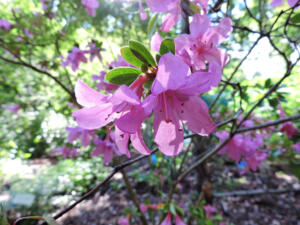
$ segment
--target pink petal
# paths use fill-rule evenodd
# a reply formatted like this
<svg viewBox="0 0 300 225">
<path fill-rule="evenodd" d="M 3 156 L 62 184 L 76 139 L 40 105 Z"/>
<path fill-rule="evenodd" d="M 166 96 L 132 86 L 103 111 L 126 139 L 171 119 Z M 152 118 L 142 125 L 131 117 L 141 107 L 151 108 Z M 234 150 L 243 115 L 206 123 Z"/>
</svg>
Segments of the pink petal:
<svg viewBox="0 0 300 225">
<path fill-rule="evenodd" d="M 123 115 L 118 119 L 116 120 L 116 124 L 118 127 L 120 129 L 125 132 L 132 134 L 137 132 L 137 130 L 141 127 L 141 123 L 146 119 L 147 115 L 146 115 L 144 110 L 143 107 L 139 106 L 135 106 L 137 107 L 132 107 L 130 111 L 127 113 Z"/>
<path fill-rule="evenodd" d="M 282 4 L 283 2 L 283 0 L 273 0 L 270 4 L 271 7 L 276 7 Z"/>
<path fill-rule="evenodd" d="M 135 134 L 131 134 L 130 136 L 132 144 L 132 146 L 142 154 L 145 155 L 149 155 L 151 152 L 148 148 L 144 142 L 142 135 L 141 127 Z"/>
<path fill-rule="evenodd" d="M 120 153 L 123 154 L 127 155 L 128 158 L 130 158 L 130 153 L 128 147 L 129 138 L 129 134 L 122 131 L 116 126 L 115 129 L 115 142 L 117 146 Z"/>
<path fill-rule="evenodd" d="M 112 105 L 110 103 L 104 104 L 97 106 L 92 107 L 90 108 L 84 108 L 76 111 L 71 115 L 75 117 L 77 122 L 79 126 L 85 129 L 91 130 L 100 128 L 111 122 L 114 119 L 112 115 Z"/>
<path fill-rule="evenodd" d="M 171 214 L 169 211 L 166 217 L 160 225 L 172 225 L 171 220 Z"/>
<path fill-rule="evenodd" d="M 111 163 L 110 162 L 113 158 L 113 153 L 112 149 L 108 148 L 106 148 L 106 150 L 105 148 L 103 152 L 104 156 L 104 160 L 105 164 Z"/>
<path fill-rule="evenodd" d="M 69 133 L 67 141 L 70 143 L 71 143 L 78 138 L 79 138 L 80 134 L 80 132 L 82 129 L 78 127 L 73 127 L 75 128 L 70 127 L 66 127 L 66 130 L 70 132 Z"/>
<path fill-rule="evenodd" d="M 175 225 L 186 225 L 177 214 L 175 217 Z"/>
<path fill-rule="evenodd" d="M 86 107 L 90 107 L 102 104 L 105 102 L 106 96 L 100 93 L 89 87 L 89 86 L 79 79 L 76 83 L 75 86 L 75 93 L 77 102 L 81 105 Z"/>
<path fill-rule="evenodd" d="M 88 146 L 90 144 L 91 138 L 90 134 L 86 132 L 83 132 L 81 136 L 81 144 L 84 146 Z"/>
<path fill-rule="evenodd" d="M 158 32 L 154 32 L 156 33 L 152 36 L 151 41 L 151 50 L 153 51 L 157 51 L 157 53 L 160 49 L 160 47 L 162 40 L 162 38 Z"/>
<path fill-rule="evenodd" d="M 185 122 L 189 129 L 195 133 L 202 135 L 208 135 L 215 131 L 217 125 L 213 123 L 209 115 L 209 110 L 205 102 L 199 97 L 195 96 L 196 97 L 191 97 L 187 100 L 189 101 L 184 102 L 183 110 L 180 113 L 180 115 L 184 122 Z"/>
<path fill-rule="evenodd" d="M 189 73 L 189 66 L 182 61 L 179 57 L 175 56 L 171 53 L 168 53 L 162 56 L 161 56 L 158 67 L 158 71 L 155 79 L 152 86 L 152 94 L 157 95 L 168 90 L 174 90 L 178 89 L 184 85 L 186 81 L 187 74 Z"/>
<path fill-rule="evenodd" d="M 297 4 L 298 0 L 287 0 L 288 3 L 291 8 L 295 6 Z M 297 9 L 300 7 L 295 8 Z"/>
<path fill-rule="evenodd" d="M 212 73 L 206 72 L 196 72 L 191 75 L 187 77 L 187 81 L 185 85 L 182 88 L 181 87 L 177 93 L 179 93 L 183 95 L 188 95 L 192 96 L 201 94 L 209 91 L 211 88 L 210 82 L 209 78 L 213 76 Z"/>
<path fill-rule="evenodd" d="M 163 19 L 161 28 L 160 28 L 162 32 L 169 32 L 176 24 L 180 18 L 180 14 L 181 10 L 180 7 L 177 7 L 166 15 Z"/>
<path fill-rule="evenodd" d="M 146 0 L 146 2 L 152 12 L 166 12 L 171 10 L 178 6 L 179 2 L 179 0 Z"/>
<path fill-rule="evenodd" d="M 141 0 L 139 2 L 139 8 L 140 16 L 142 20 L 146 20 L 147 18 L 147 14 L 142 5 L 142 4 Z"/>
<path fill-rule="evenodd" d="M 112 104 L 116 105 L 120 104 L 124 102 L 128 103 L 132 105 L 139 105 L 140 103 L 140 101 L 138 97 L 135 92 L 131 90 L 128 86 L 124 85 L 123 85 L 119 87 L 114 94 L 111 99 Z"/>
<path fill-rule="evenodd" d="M 201 38 L 205 32 L 206 32 L 210 25 L 210 20 L 208 16 L 206 15 L 194 14 L 193 17 L 193 19 L 190 25 L 190 34 L 192 38 Z"/>
<path fill-rule="evenodd" d="M 167 107 L 169 108 L 169 118 L 172 122 L 166 122 L 163 111 L 162 113 L 159 108 L 154 111 L 154 119 L 153 123 L 154 133 L 154 140 L 158 146 L 159 150 L 164 154 L 168 156 L 173 156 L 177 155 L 182 151 L 183 143 L 183 128 L 181 123 L 178 118 L 177 118 L 173 115 L 173 111 L 171 111 L 171 107 Z"/>
</svg>

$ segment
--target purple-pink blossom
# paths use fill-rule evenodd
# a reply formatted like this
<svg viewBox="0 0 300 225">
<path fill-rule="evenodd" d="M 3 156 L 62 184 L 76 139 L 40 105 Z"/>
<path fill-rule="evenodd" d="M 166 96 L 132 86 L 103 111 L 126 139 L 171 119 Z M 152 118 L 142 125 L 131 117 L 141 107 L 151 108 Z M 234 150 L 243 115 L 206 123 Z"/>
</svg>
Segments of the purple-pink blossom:
<svg viewBox="0 0 300 225">
<path fill-rule="evenodd" d="M 79 127 L 67 127 L 66 129 L 69 133 L 68 138 L 68 142 L 71 143 L 77 139 L 79 138 L 81 139 L 81 143 L 83 146 L 87 146 L 89 145 L 92 138 L 96 138 L 96 136 L 93 132 L 92 130 L 86 130 Z"/>
<path fill-rule="evenodd" d="M 206 15 L 195 14 L 192 21 L 190 25 L 190 35 L 186 34 L 182 34 L 175 38 L 176 54 L 182 58 L 188 65 L 192 67 L 194 72 L 197 71 L 202 71 L 206 69 L 206 63 L 218 63 L 222 67 L 227 64 L 228 58 L 227 54 L 222 51 L 218 46 L 222 41 L 229 37 L 232 31 L 232 22 L 230 18 L 223 18 L 220 23 L 216 26 L 211 26 L 210 18 Z"/>
<path fill-rule="evenodd" d="M 130 215 L 129 214 L 125 217 L 119 218 L 118 223 L 118 225 L 130 225 L 130 220 L 129 222 L 130 218 Z"/>
<path fill-rule="evenodd" d="M 171 213 L 169 211 L 167 215 L 160 225 L 172 225 L 171 217 Z"/>
<path fill-rule="evenodd" d="M 167 53 L 160 58 L 157 74 L 152 86 L 152 93 L 143 101 L 148 103 L 150 109 L 146 110 L 153 110 L 154 114 L 154 120 L 153 124 L 154 130 L 154 140 L 158 146 L 160 151 L 166 155 L 171 156 L 175 156 L 181 152 L 183 145 L 183 121 L 189 129 L 195 133 L 202 135 L 207 135 L 211 133 L 216 129 L 216 125 L 212 121 L 209 115 L 209 111 L 207 106 L 203 100 L 197 96 L 211 89 L 209 78 L 214 75 L 210 72 L 197 72 L 190 75 L 189 66 L 183 62 L 180 58 L 170 53 Z"/>
<path fill-rule="evenodd" d="M 256 171 L 258 167 L 261 163 L 267 159 L 268 155 L 268 151 L 262 149 L 264 146 L 263 135 L 255 132 L 253 132 L 246 135 L 238 134 L 234 135 L 230 140 L 219 152 L 219 154 L 226 154 L 228 158 L 235 160 L 236 164 L 242 161 L 245 163 L 243 170 L 245 172 L 249 170 Z M 215 135 L 223 141 L 225 141 L 229 136 L 229 132 L 222 130 L 224 131 L 217 132 Z"/>
<path fill-rule="evenodd" d="M 91 42 L 88 44 L 90 48 L 89 52 L 90 54 L 90 61 L 94 61 L 92 60 L 96 57 L 98 58 L 101 63 L 102 61 L 102 57 L 100 53 L 100 51 L 101 49 L 97 47 L 96 48 L 96 44 L 92 42 Z"/>
<path fill-rule="evenodd" d="M 117 148 L 115 144 L 111 141 L 110 136 L 110 132 L 107 133 L 105 140 L 97 139 L 94 140 L 95 149 L 94 150 L 91 155 L 93 157 L 103 154 L 105 164 L 108 164 L 113 158 L 113 153 L 118 154 L 116 155 L 121 155 L 120 151 Z"/>
<path fill-rule="evenodd" d="M 133 147 L 143 154 L 149 154 L 150 152 L 143 140 L 141 132 L 141 124 L 150 113 L 144 110 L 144 106 L 138 97 L 139 87 L 143 85 L 146 80 L 141 76 L 129 87 L 123 84 L 115 91 L 113 95 L 104 95 L 92 89 L 82 81 L 78 81 L 75 86 L 75 93 L 78 103 L 85 107 L 84 108 L 74 112 L 73 115 L 76 119 L 79 126 L 85 129 L 97 129 L 102 127 L 115 120 L 115 141 L 121 153 L 130 157 L 128 146 L 129 137 L 130 137 Z"/>
<path fill-rule="evenodd" d="M 300 142 L 296 144 L 295 144 L 292 146 L 297 153 L 300 153 Z"/>
<path fill-rule="evenodd" d="M 59 147 L 54 149 L 55 151 L 60 153 L 64 158 L 74 158 L 78 156 L 78 152 L 76 148 L 73 148 L 71 149 L 66 146 L 62 146 L 64 147 Z"/>
<path fill-rule="evenodd" d="M 281 126 L 280 131 L 282 132 L 286 132 L 286 133 L 288 137 L 288 138 L 292 138 L 294 135 L 298 133 L 298 129 L 295 127 L 291 121 L 290 121 L 283 123 Z M 286 114 L 280 103 L 279 102 L 278 106 L 280 114 L 280 118 L 285 118 L 286 116 Z"/>
<path fill-rule="evenodd" d="M 3 105 L 3 107 L 7 109 L 12 112 L 12 113 L 17 114 L 21 107 L 20 105 Z"/>
<path fill-rule="evenodd" d="M 25 35 L 29 38 L 31 39 L 34 38 L 34 35 L 30 32 L 28 28 L 24 28 L 24 30 L 23 30 Z"/>
<path fill-rule="evenodd" d="M 87 63 L 87 59 L 84 55 L 90 52 L 87 50 L 80 50 L 78 47 L 74 46 L 72 50 L 67 57 L 67 59 L 63 62 L 62 63 L 63 66 L 68 66 L 70 63 L 72 67 L 72 70 L 75 72 L 78 68 L 80 62 L 82 62 Z"/>
<path fill-rule="evenodd" d="M 86 12 L 92 16 L 95 17 L 96 15 L 96 10 L 99 6 L 99 4 L 98 0 L 83 0 L 81 1 L 83 6 L 86 8 Z"/>
<path fill-rule="evenodd" d="M 205 210 L 205 214 L 207 218 L 212 218 L 214 213 L 216 213 L 217 209 L 213 206 L 208 204 L 208 205 L 203 206 L 204 210 Z"/>
<path fill-rule="evenodd" d="M 139 7 L 140 17 L 142 20 L 146 20 L 147 18 L 147 14 L 142 5 L 142 1 L 140 0 L 139 1 Z"/>
<path fill-rule="evenodd" d="M 153 51 L 157 51 L 157 53 L 160 49 L 160 47 L 162 40 L 162 38 L 158 32 L 154 32 L 156 33 L 152 36 L 151 41 L 151 50 Z"/>
<path fill-rule="evenodd" d="M 105 76 L 106 74 L 103 70 L 102 72 L 101 70 L 100 75 L 93 75 L 92 78 L 93 80 L 98 81 L 100 82 L 97 85 L 97 90 L 104 90 L 108 92 L 111 92 L 115 90 L 120 86 L 118 85 L 114 85 L 116 84 L 109 83 L 105 81 Z"/>
<path fill-rule="evenodd" d="M 270 4 L 271 6 L 272 7 L 277 7 L 283 4 L 284 0 L 272 0 Z M 291 8 L 295 6 L 297 4 L 298 0 L 287 0 L 288 3 Z"/>
<path fill-rule="evenodd" d="M 14 26 L 5 19 L 0 19 L 0 28 L 8 31 Z"/>
</svg>

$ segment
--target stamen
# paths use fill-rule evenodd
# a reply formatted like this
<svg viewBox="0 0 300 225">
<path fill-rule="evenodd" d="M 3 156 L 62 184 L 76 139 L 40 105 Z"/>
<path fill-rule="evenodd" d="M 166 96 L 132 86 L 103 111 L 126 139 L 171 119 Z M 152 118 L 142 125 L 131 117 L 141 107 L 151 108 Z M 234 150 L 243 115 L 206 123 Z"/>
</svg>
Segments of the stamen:
<svg viewBox="0 0 300 225">
<path fill-rule="evenodd" d="M 167 103 L 166 95 L 165 92 L 163 94 L 162 92 L 163 98 L 164 111 L 165 115 L 165 120 L 167 123 L 171 122 L 170 118 L 169 117 Z"/>
</svg>

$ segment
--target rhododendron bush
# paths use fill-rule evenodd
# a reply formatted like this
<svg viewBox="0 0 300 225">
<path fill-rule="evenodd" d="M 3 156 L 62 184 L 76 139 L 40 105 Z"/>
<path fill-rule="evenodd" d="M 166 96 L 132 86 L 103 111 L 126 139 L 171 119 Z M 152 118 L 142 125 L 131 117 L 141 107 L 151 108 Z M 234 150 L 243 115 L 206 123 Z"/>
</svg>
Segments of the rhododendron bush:
<svg viewBox="0 0 300 225">
<path fill-rule="evenodd" d="M 94 188 L 49 217 L 23 217 L 18 220 L 44 220 L 49 224 L 56 224 L 56 220 L 102 188 L 120 172 L 134 206 L 126 208 L 115 219 L 116 224 L 159 224 L 163 225 L 206 224 L 231 224 L 212 203 L 207 194 L 207 183 L 211 182 L 209 176 L 204 171 L 208 162 L 216 163 L 220 159 L 231 162 L 238 167 L 240 175 L 257 172 L 262 164 L 279 159 L 290 165 L 296 176 L 299 176 L 300 130 L 299 55 L 299 11 L 300 1 L 274 1 L 162 0 L 117 0 L 111 1 L 89 0 L 64 1 L 58 0 L 18 0 L 0 2 L 0 38 L 1 98 L 3 122 L 3 140 L 0 144 L 6 158 L 10 149 L 21 149 L 19 155 L 30 157 L 53 154 L 57 157 L 73 159 L 96 157 L 102 159 L 102 163 L 111 173 L 97 185 L 95 180 Z M 139 199 L 127 172 L 140 169 L 148 161 L 146 168 L 153 171 L 153 176 L 147 180 L 157 189 L 167 185 L 166 191 L 160 191 L 160 202 L 152 202 L 151 197 L 146 201 Z M 182 185 L 192 173 L 196 173 L 199 198 L 194 206 L 190 201 L 173 197 L 182 191 Z"/>
</svg>

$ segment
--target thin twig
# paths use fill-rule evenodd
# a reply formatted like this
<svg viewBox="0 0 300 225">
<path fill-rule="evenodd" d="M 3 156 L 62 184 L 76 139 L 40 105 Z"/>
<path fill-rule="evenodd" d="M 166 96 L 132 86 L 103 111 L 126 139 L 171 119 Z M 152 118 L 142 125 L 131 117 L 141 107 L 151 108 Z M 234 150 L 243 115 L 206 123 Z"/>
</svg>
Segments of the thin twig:
<svg viewBox="0 0 300 225">
<path fill-rule="evenodd" d="M 289 121 L 300 119 L 300 114 L 298 114 L 293 116 L 292 116 L 276 120 L 274 120 L 274 121 L 262 124 L 250 127 L 238 129 L 234 132 L 239 133 L 250 131 L 252 130 L 261 129 L 267 127 L 273 126 Z"/>
<path fill-rule="evenodd" d="M 16 61 L 9 59 L 6 58 L 0 55 L 0 59 L 6 62 L 11 63 L 16 65 L 20 65 L 31 69 L 36 72 L 41 73 L 46 75 L 53 80 L 69 94 L 74 102 L 76 102 L 76 98 L 74 92 L 68 89 L 59 79 L 48 72 L 40 69 L 30 64 L 20 60 L 21 61 Z"/>
<path fill-rule="evenodd" d="M 237 190 L 229 192 L 213 193 L 212 193 L 214 197 L 220 197 L 237 196 L 249 196 L 254 195 L 271 194 L 280 194 L 290 192 L 300 192 L 300 188 L 288 188 L 286 189 L 263 189 L 245 190 Z"/>
<path fill-rule="evenodd" d="M 137 197 L 131 185 L 128 177 L 124 169 L 121 170 L 121 171 L 124 181 L 125 184 L 127 188 L 131 198 L 139 213 L 139 215 L 143 225 L 148 225 L 147 221 L 143 212 L 141 211 L 139 202 Z"/>
<path fill-rule="evenodd" d="M 233 77 L 239 69 L 240 67 L 247 58 L 258 43 L 262 37 L 263 36 L 259 36 L 255 42 L 253 44 L 247 53 L 235 68 L 235 69 L 228 80 L 226 81 L 229 82 L 231 81 Z M 210 106 L 210 110 L 212 109 L 220 97 L 222 93 L 223 93 L 227 86 L 227 84 L 225 84 L 219 92 L 217 96 L 214 100 Z"/>
</svg>

